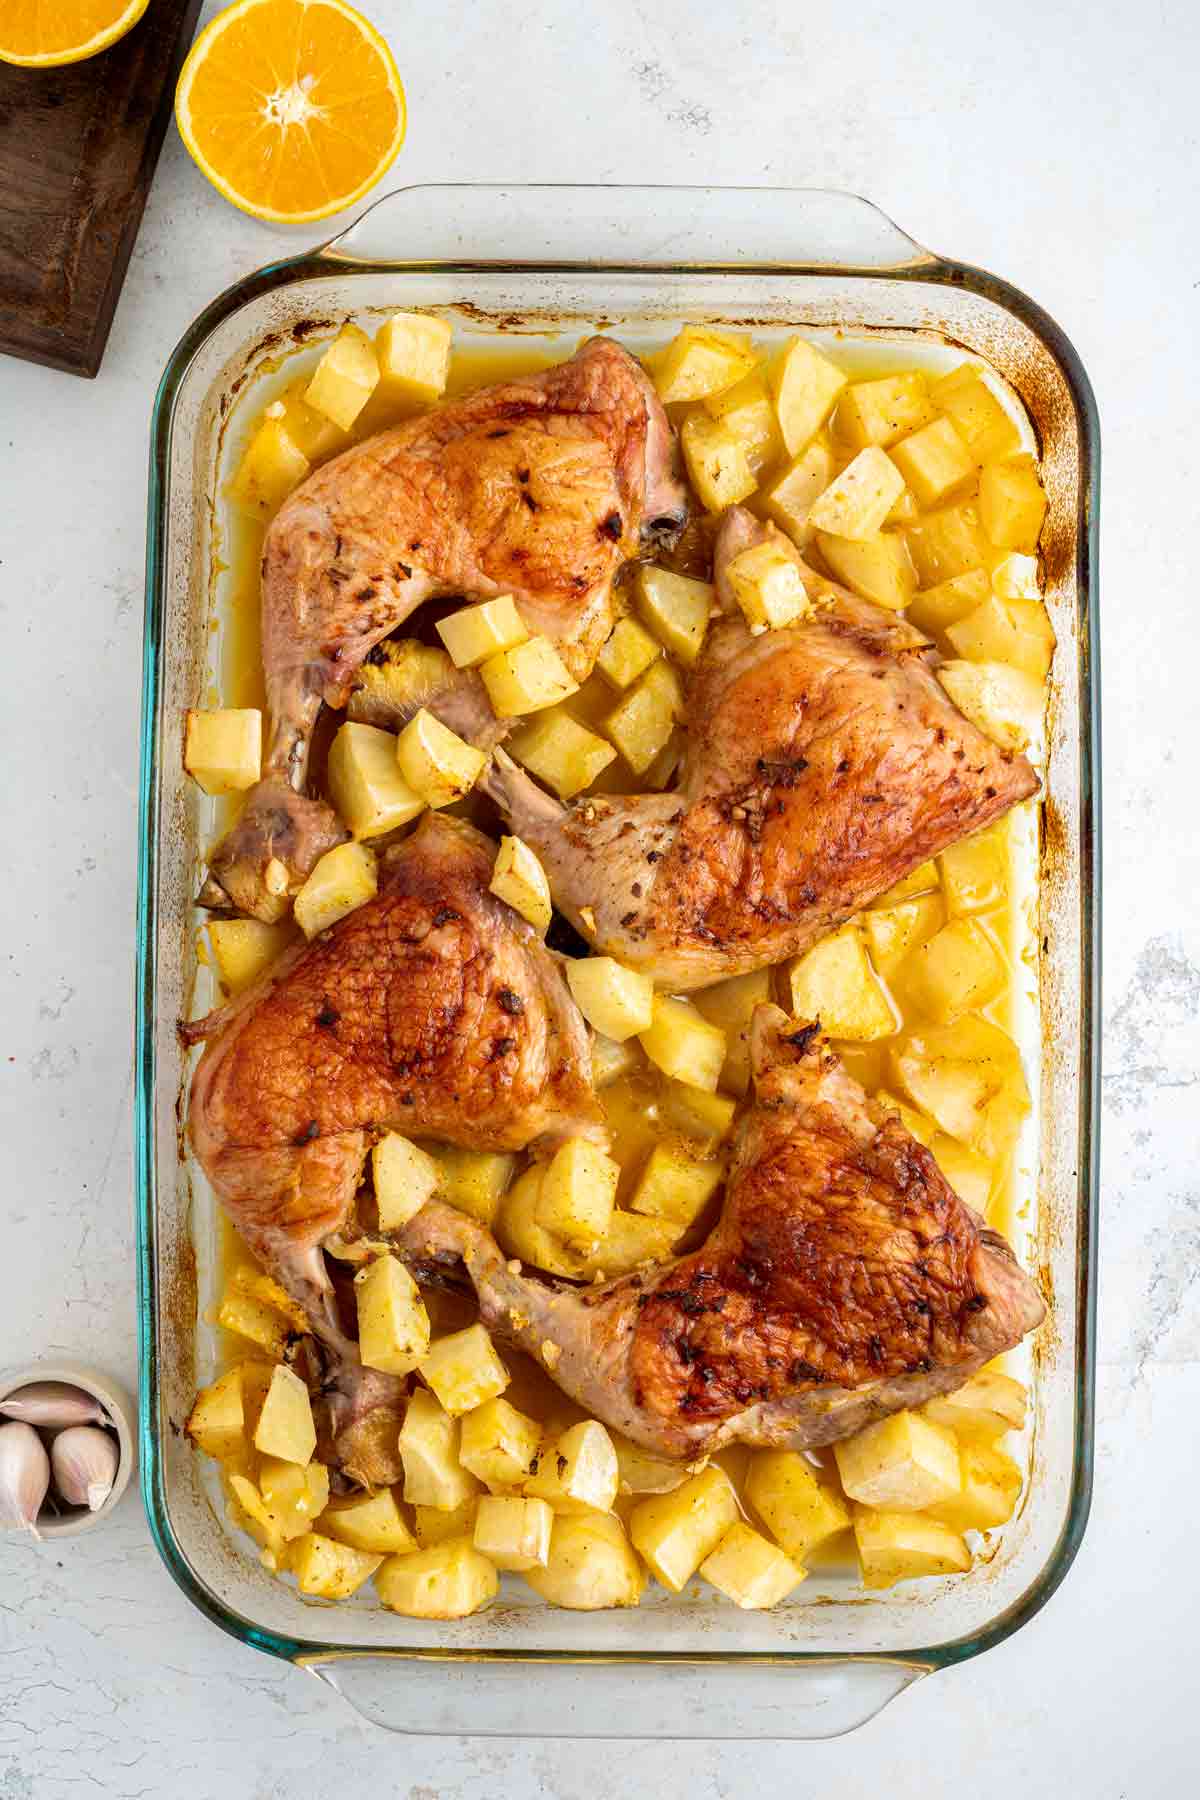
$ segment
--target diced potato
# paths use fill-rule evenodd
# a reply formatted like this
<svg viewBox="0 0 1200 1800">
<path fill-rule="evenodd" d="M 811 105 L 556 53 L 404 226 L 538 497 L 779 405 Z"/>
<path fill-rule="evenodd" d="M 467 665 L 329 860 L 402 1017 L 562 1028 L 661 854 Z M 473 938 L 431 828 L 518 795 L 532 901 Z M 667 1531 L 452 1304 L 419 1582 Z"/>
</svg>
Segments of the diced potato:
<svg viewBox="0 0 1200 1800">
<path fill-rule="evenodd" d="M 709 1467 L 671 1493 L 642 1500 L 629 1514 L 629 1531 L 634 1547 L 649 1565 L 656 1578 L 671 1591 L 678 1594 L 739 1518 L 738 1503 L 728 1476 L 718 1467 Z"/>
<path fill-rule="evenodd" d="M 1004 663 L 1022 671 L 1037 681 L 1044 680 L 1052 662 L 1055 638 L 1048 616 L 1040 600 L 1004 600 L 993 594 L 961 619 L 948 627 L 945 634 L 956 655 L 970 661 Z"/>
<path fill-rule="evenodd" d="M 506 1254 L 551 1274 L 577 1279 L 583 1279 L 583 1258 L 537 1221 L 536 1210 L 545 1164 L 535 1164 L 518 1177 L 503 1201 L 494 1226 L 497 1239 Z"/>
<path fill-rule="evenodd" d="M 958 1493 L 961 1485 L 957 1445 L 952 1435 L 915 1412 L 901 1411 L 833 1444 L 834 1454 L 843 1489 L 849 1498 L 880 1510 L 896 1512 L 920 1511 Z"/>
<path fill-rule="evenodd" d="M 916 587 L 916 576 L 904 537 L 897 532 L 884 531 L 864 542 L 820 532 L 816 539 L 822 556 L 834 576 L 862 597 L 898 612 L 908 606 Z"/>
<path fill-rule="evenodd" d="M 303 396 L 309 405 L 348 432 L 380 381 L 380 367 L 374 344 L 357 325 L 346 324 L 324 353 Z"/>
<path fill-rule="evenodd" d="M 688 476 L 701 504 L 710 512 L 717 513 L 746 499 L 756 489 L 757 481 L 744 445 L 731 429 L 701 413 L 692 413 L 683 423 L 680 436 Z"/>
<path fill-rule="evenodd" d="M 1043 681 L 1051 669 L 1057 640 L 1045 605 L 1040 598 L 1009 598 L 1006 603 L 1018 629 L 1018 638 L 1014 658 L 1015 666 Z"/>
<path fill-rule="evenodd" d="M 774 406 L 766 381 L 761 374 L 752 373 L 720 393 L 707 396 L 703 403 L 706 412 L 731 430 L 744 446 L 752 469 L 757 475 L 781 455 L 783 448 Z"/>
<path fill-rule="evenodd" d="M 1038 603 L 1041 599 L 1041 585 L 1037 555 L 1010 552 L 999 560 L 992 571 L 991 582 L 992 591 L 1003 600 L 1027 600 Z"/>
<path fill-rule="evenodd" d="M 254 1446 L 260 1453 L 303 1465 L 310 1463 L 316 1447 L 316 1435 L 308 1390 L 305 1384 L 293 1370 L 281 1364 L 274 1369 L 268 1391 L 254 1433 Z"/>
<path fill-rule="evenodd" d="M 553 708 L 544 712 L 514 735 L 507 746 L 512 755 L 535 776 L 557 792 L 562 800 L 569 800 L 592 784 L 603 770 L 616 760 L 616 752 L 609 743 L 579 723 L 564 708 Z"/>
<path fill-rule="evenodd" d="M 262 714 L 257 708 L 240 709 L 190 710 L 187 714 L 184 766 L 206 793 L 216 796 L 247 789 L 259 780 L 261 769 Z"/>
<path fill-rule="evenodd" d="M 520 1487 L 528 1477 L 540 1447 L 541 1429 L 537 1421 L 522 1413 L 502 1397 L 494 1397 L 463 1416 L 461 1424 L 460 1462 L 493 1492 Z"/>
<path fill-rule="evenodd" d="M 736 1101 L 729 1095 L 708 1092 L 680 1082 L 667 1082 L 660 1098 L 659 1115 L 665 1127 L 699 1144 L 711 1147 L 724 1138 L 730 1130 L 736 1110 Z"/>
<path fill-rule="evenodd" d="M 528 715 L 557 704 L 575 692 L 577 686 L 550 640 L 543 636 L 536 636 L 508 650 L 488 658 L 478 669 L 496 714 L 500 718 Z"/>
<path fill-rule="evenodd" d="M 293 442 L 311 463 L 323 459 L 346 444 L 346 433 L 331 420 L 311 407 L 304 397 L 307 381 L 302 376 L 286 388 L 279 400 L 266 408 L 266 417 L 279 417 Z"/>
<path fill-rule="evenodd" d="M 789 966 L 790 1010 L 795 1017 L 805 1022 L 819 1022 L 828 1036 L 855 1041 L 868 1041 L 893 1034 L 898 1025 L 892 1008 L 870 965 L 858 927 L 852 922 L 819 942 Z"/>
<path fill-rule="evenodd" d="M 245 450 L 229 488 L 230 496 L 239 507 L 265 521 L 272 517 L 287 496 L 310 472 L 310 461 L 284 417 L 267 416 L 261 422 Z"/>
<path fill-rule="evenodd" d="M 642 973 L 628 968 L 609 957 L 574 958 L 567 966 L 567 980 L 573 996 L 588 1024 L 619 1044 L 649 1028 L 652 1022 L 654 992 L 652 978 Z"/>
<path fill-rule="evenodd" d="M 617 1453 L 620 1494 L 663 1494 L 673 1492 L 693 1474 L 698 1472 L 697 1465 L 657 1456 L 643 1449 L 620 1434 L 612 1432 L 611 1436 Z"/>
<path fill-rule="evenodd" d="M 444 1620 L 468 1617 L 490 1603 L 498 1593 L 499 1583 L 495 1565 L 478 1551 L 469 1537 L 461 1537 L 404 1555 L 389 1557 L 376 1575 L 376 1590 L 384 1607 L 409 1617 Z"/>
<path fill-rule="evenodd" d="M 873 965 L 888 980 L 894 975 L 909 954 L 935 934 L 944 922 L 945 915 L 941 897 L 934 892 L 901 901 L 895 906 L 874 908 L 861 915 L 861 923 L 865 932 Z"/>
<path fill-rule="evenodd" d="M 904 1092 L 935 1121 L 941 1130 L 989 1154 L 1008 1148 L 1030 1104 L 1018 1050 L 1012 1039 L 996 1025 L 970 1013 L 954 1024 L 910 1031 L 900 1038 L 891 1053 L 894 1072 Z"/>
<path fill-rule="evenodd" d="M 377 891 L 377 867 L 374 853 L 361 842 L 349 842 L 328 851 L 320 858 L 295 898 L 293 911 L 296 922 L 310 940 L 376 896 Z"/>
<path fill-rule="evenodd" d="M 272 1358 L 281 1359 L 295 1333 L 294 1328 L 277 1310 L 246 1294 L 232 1288 L 224 1294 L 218 1312 L 218 1323 L 222 1328 L 233 1332 L 257 1344 Z"/>
<path fill-rule="evenodd" d="M 922 507 L 934 507 L 975 476 L 977 464 L 948 418 L 939 418 L 893 445 L 890 454 L 905 481 Z"/>
<path fill-rule="evenodd" d="M 211 920 L 207 929 L 222 986 L 231 997 L 241 992 L 271 966 L 295 936 L 291 923 L 271 924 L 249 919 Z"/>
<path fill-rule="evenodd" d="M 594 1420 L 584 1420 L 572 1426 L 539 1451 L 535 1472 L 526 1478 L 523 1489 L 527 1496 L 544 1499 L 557 1513 L 610 1512 L 617 1494 L 619 1474 L 615 1448 L 605 1427 Z"/>
<path fill-rule="evenodd" d="M 495 859 L 489 891 L 510 905 L 538 931 L 544 934 L 551 921 L 553 908 L 548 880 L 544 867 L 534 851 L 519 838 L 504 835 Z"/>
<path fill-rule="evenodd" d="M 908 1512 L 879 1512 L 861 1505 L 854 1508 L 854 1530 L 864 1585 L 870 1589 L 888 1589 L 900 1581 L 926 1576 L 966 1572 L 971 1566 L 972 1557 L 961 1535 L 939 1521 Z"/>
<path fill-rule="evenodd" d="M 761 969 L 720 982 L 694 996 L 694 1004 L 704 1018 L 726 1034 L 726 1057 L 720 1076 L 720 1085 L 739 1096 L 748 1092 L 750 1075 L 749 1032 L 751 1019 L 756 1006 L 770 1002 L 771 995 L 770 970 Z"/>
<path fill-rule="evenodd" d="M 662 647 L 647 630 L 630 616 L 619 620 L 598 655 L 596 666 L 612 685 L 621 690 L 628 688 L 662 653 Z"/>
<path fill-rule="evenodd" d="M 1025 459 L 990 464 L 983 470 L 980 480 L 979 509 L 982 526 L 989 540 L 1000 548 L 1031 554 L 1036 552 L 1047 506 L 1046 496 L 1035 468 Z"/>
<path fill-rule="evenodd" d="M 439 1188 L 439 1166 L 433 1157 L 400 1134 L 388 1131 L 372 1150 L 372 1173 L 380 1226 L 383 1231 L 397 1230 L 415 1216 Z"/>
<path fill-rule="evenodd" d="M 430 1345 L 430 1320 L 418 1287 L 407 1269 L 394 1257 L 385 1255 L 369 1261 L 354 1277 L 361 1359 L 365 1366 L 398 1375 L 407 1374 L 421 1365 Z"/>
<path fill-rule="evenodd" d="M 639 1605 L 646 1579 L 619 1520 L 608 1513 L 574 1517 L 556 1514 L 552 1528 L 549 1558 L 545 1569 L 533 1568 L 524 1575 L 527 1582 L 546 1602 L 572 1610 L 595 1610 Z"/>
<path fill-rule="evenodd" d="M 990 1161 L 944 1133 L 937 1133 L 929 1141 L 928 1145 L 941 1172 L 955 1193 L 978 1213 L 986 1215 L 993 1182 L 993 1172 Z"/>
<path fill-rule="evenodd" d="M 921 588 L 928 588 L 952 578 L 986 566 L 988 560 L 986 543 L 980 522 L 978 506 L 969 501 L 928 514 L 902 530 Z"/>
<path fill-rule="evenodd" d="M 813 1552 L 850 1525 L 850 1513 L 840 1493 L 827 1481 L 821 1480 L 815 1467 L 796 1451 L 781 1450 L 756 1451 L 751 1457 L 745 1488 L 746 1500 L 786 1553 L 798 1566 Z"/>
<path fill-rule="evenodd" d="M 927 1417 L 940 1426 L 952 1429 L 962 1443 L 992 1443 L 1010 1430 L 1022 1430 L 1026 1419 L 1027 1393 L 1022 1383 L 993 1369 L 983 1369 L 954 1392 L 931 1399 L 923 1409 Z"/>
<path fill-rule="evenodd" d="M 661 1262 L 673 1252 L 681 1234 L 679 1226 L 673 1221 L 618 1209 L 613 1212 L 606 1235 L 577 1261 L 577 1274 L 580 1279 L 614 1278 L 650 1264 Z"/>
<path fill-rule="evenodd" d="M 814 502 L 809 513 L 809 523 L 818 530 L 851 540 L 871 540 L 879 532 L 904 490 L 904 478 L 885 451 L 875 446 L 868 446 L 857 454 Z"/>
<path fill-rule="evenodd" d="M 479 1481 L 459 1463 L 460 1427 L 458 1419 L 451 1416 L 428 1389 L 418 1388 L 411 1394 L 399 1436 L 399 1451 L 404 1471 L 403 1500 L 420 1508 L 431 1507 L 446 1511 L 459 1508 L 479 1494 Z"/>
<path fill-rule="evenodd" d="M 894 1114 L 912 1138 L 926 1147 L 930 1146 L 936 1134 L 936 1129 L 931 1121 L 901 1098 L 884 1089 L 879 1089 L 873 1097 L 875 1102 L 884 1112 Z"/>
<path fill-rule="evenodd" d="M 1000 993 L 1005 983 L 1006 971 L 1003 957 L 976 920 L 965 917 L 951 919 L 944 927 L 908 957 L 903 973 L 903 987 L 915 1006 L 923 1015 L 949 1025 L 970 1009 L 983 1007 Z"/>
<path fill-rule="evenodd" d="M 502 595 L 489 601 L 461 609 L 439 621 L 436 628 L 457 669 L 475 667 L 491 657 L 514 648 L 531 637 L 511 596 Z"/>
<path fill-rule="evenodd" d="M 233 1522 L 248 1533 L 263 1549 L 279 1558 L 287 1541 L 285 1520 L 267 1503 L 256 1484 L 246 1476 L 235 1470 L 229 1476 L 229 1484 L 234 1503 L 230 1510 Z"/>
<path fill-rule="evenodd" d="M 437 1340 L 418 1366 L 420 1374 L 447 1412 L 455 1416 L 472 1410 L 505 1390 L 511 1380 L 508 1371 L 498 1355 L 484 1326 L 478 1323 Z"/>
<path fill-rule="evenodd" d="M 677 672 L 664 658 L 652 665 L 603 722 L 603 728 L 636 776 L 646 772 L 669 740 L 676 722 L 683 716 L 683 691 Z"/>
<path fill-rule="evenodd" d="M 385 1555 L 409 1552 L 416 1548 L 416 1540 L 401 1514 L 393 1489 L 385 1487 L 373 1493 L 362 1493 L 332 1500 L 318 1519 L 320 1530 L 335 1541 L 367 1553 Z"/>
<path fill-rule="evenodd" d="M 260 1464 L 259 1485 L 263 1500 L 279 1520 L 284 1541 L 290 1541 L 309 1531 L 328 1503 L 330 1487 L 329 1470 L 323 1463 L 311 1462 L 305 1466 L 272 1457 L 264 1457 Z"/>
<path fill-rule="evenodd" d="M 724 1031 L 708 1022 L 689 1001 L 655 994 L 650 1027 L 640 1033 L 640 1041 L 650 1060 L 669 1077 L 710 1092 L 716 1091 L 727 1049 L 727 1042 Z"/>
<path fill-rule="evenodd" d="M 381 384 L 390 399 L 400 399 L 431 405 L 443 392 L 447 381 L 453 331 L 449 322 L 427 314 L 398 312 L 379 328 L 374 340 Z"/>
<path fill-rule="evenodd" d="M 437 1159 L 440 1171 L 439 1187 L 441 1195 L 448 1203 L 467 1213 L 489 1228 L 494 1224 L 502 1199 L 512 1180 L 516 1160 L 511 1154 L 474 1151 L 460 1148 L 445 1147 L 439 1150 Z"/>
<path fill-rule="evenodd" d="M 1043 683 L 1021 670 L 998 662 L 978 663 L 948 660 L 937 669 L 937 677 L 954 704 L 980 730 L 1003 748 L 1021 751 L 1040 736 L 1045 702 Z"/>
<path fill-rule="evenodd" d="M 1008 821 L 1002 820 L 996 824 L 963 840 L 943 851 L 938 860 L 948 910 L 952 916 L 991 909 L 1000 904 L 1005 895 L 1007 883 Z"/>
<path fill-rule="evenodd" d="M 788 454 L 795 457 L 823 425 L 848 380 L 844 372 L 803 338 L 794 336 L 771 367 L 769 375 L 781 431 Z"/>
<path fill-rule="evenodd" d="M 246 1263 L 235 1268 L 230 1279 L 231 1288 L 255 1300 L 279 1313 L 296 1333 L 308 1333 L 311 1329 L 305 1312 L 288 1294 L 282 1286 L 255 1265 Z"/>
<path fill-rule="evenodd" d="M 653 1148 L 629 1201 L 630 1211 L 668 1219 L 682 1230 L 694 1223 L 723 1179 L 725 1171 L 719 1161 L 702 1162 L 686 1156 L 667 1144 L 658 1143 Z"/>
<path fill-rule="evenodd" d="M 971 612 L 988 597 L 989 585 L 987 573 L 983 568 L 975 568 L 915 594 L 908 605 L 908 617 L 918 628 L 932 634 L 942 632 Z"/>
<path fill-rule="evenodd" d="M 810 517 L 813 504 L 826 489 L 833 477 L 834 461 L 832 450 L 825 440 L 817 437 L 801 451 L 763 494 L 763 510 L 772 521 L 786 532 L 797 545 L 803 548 L 814 535 Z"/>
<path fill-rule="evenodd" d="M 783 1601 L 806 1577 L 806 1571 L 796 1566 L 782 1551 L 745 1523 L 738 1521 L 726 1533 L 717 1546 L 700 1564 L 700 1574 L 721 1593 L 742 1609 L 768 1609 Z"/>
<path fill-rule="evenodd" d="M 621 1042 L 610 1038 L 599 1032 L 593 1032 L 591 1051 L 591 1066 L 593 1085 L 598 1090 L 610 1085 L 633 1071 L 641 1060 L 640 1046 L 632 1039 Z"/>
<path fill-rule="evenodd" d="M 904 487 L 886 517 L 885 524 L 890 525 L 910 524 L 919 517 L 919 508 L 914 497 L 909 489 Z"/>
<path fill-rule="evenodd" d="M 852 384 L 841 394 L 834 423 L 837 434 L 859 449 L 871 445 L 886 448 L 927 424 L 934 417 L 926 377 L 922 372 L 913 371 Z"/>
<path fill-rule="evenodd" d="M 1022 1484 L 1021 1472 L 1011 1458 L 995 1448 L 982 1445 L 963 1445 L 960 1452 L 961 1490 L 959 1494 L 929 1508 L 929 1515 L 962 1534 L 970 1530 L 985 1531 L 998 1528 L 1011 1518 Z"/>
<path fill-rule="evenodd" d="M 357 839 L 369 839 L 402 826 L 418 816 L 425 809 L 426 801 L 410 787 L 397 764 L 395 735 L 364 723 L 348 722 L 340 727 L 329 750 L 327 769 L 330 797 L 337 811 Z"/>
<path fill-rule="evenodd" d="M 476 1491 L 451 1509 L 419 1504 L 413 1507 L 414 1531 L 418 1544 L 423 1550 L 459 1537 L 471 1537 L 481 1495 Z"/>
<path fill-rule="evenodd" d="M 198 1392 L 185 1426 L 185 1432 L 198 1449 L 209 1456 L 218 1459 L 229 1457 L 243 1450 L 246 1442 L 241 1367 L 236 1365 L 214 1383 Z"/>
<path fill-rule="evenodd" d="M 748 336 L 694 326 L 685 326 L 656 359 L 654 378 L 660 397 L 667 404 L 698 400 L 724 391 L 747 375 L 757 362 L 757 354 Z"/>
<path fill-rule="evenodd" d="M 639 613 L 661 645 L 688 668 L 695 664 L 701 650 L 714 604 L 714 590 L 712 584 L 644 564 L 638 568 L 635 592 Z"/>
<path fill-rule="evenodd" d="M 409 718 L 427 699 L 452 686 L 455 680 L 454 664 L 445 650 L 413 639 L 384 639 L 356 671 L 346 710 L 350 721 L 371 723 L 380 717 Z"/>
<path fill-rule="evenodd" d="M 952 423 L 974 462 L 979 465 L 1010 454 L 1019 447 L 1019 433 L 1013 420 L 982 379 L 975 378 L 940 392 L 938 405 Z"/>
<path fill-rule="evenodd" d="M 485 1497 L 480 1500 L 475 1522 L 473 1539 L 475 1548 L 499 1569 L 520 1572 L 546 1567 L 549 1561 L 551 1537 L 555 1516 L 549 1505 L 543 1500 L 510 1495 Z"/>
<path fill-rule="evenodd" d="M 396 742 L 396 755 L 402 777 L 423 802 L 434 808 L 448 806 L 463 798 L 472 788 L 488 759 L 484 752 L 467 743 L 423 707 L 403 729 Z"/>
<path fill-rule="evenodd" d="M 769 538 L 742 551 L 728 562 L 726 574 L 732 594 L 753 632 L 783 628 L 800 622 L 816 610 L 791 547 L 781 538 Z"/>
<path fill-rule="evenodd" d="M 534 1212 L 539 1224 L 584 1251 L 605 1235 L 611 1219 L 621 1167 L 586 1138 L 573 1138 L 559 1148 L 544 1171 Z"/>
</svg>

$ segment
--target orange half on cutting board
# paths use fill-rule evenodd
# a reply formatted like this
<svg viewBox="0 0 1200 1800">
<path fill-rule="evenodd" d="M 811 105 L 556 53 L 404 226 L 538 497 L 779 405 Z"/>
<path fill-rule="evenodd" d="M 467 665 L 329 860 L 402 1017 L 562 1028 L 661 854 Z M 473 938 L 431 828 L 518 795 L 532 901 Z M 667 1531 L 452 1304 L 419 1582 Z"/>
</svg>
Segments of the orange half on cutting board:
<svg viewBox="0 0 1200 1800">
<path fill-rule="evenodd" d="M 406 118 L 404 90 L 388 45 L 370 23 L 342 0 L 238 0 L 210 23 L 195 43 L 184 66 L 176 92 L 176 117 L 185 145 L 204 174 L 227 199 L 243 210 L 265 220 L 298 222 L 320 219 L 351 205 L 369 191 L 391 164 L 403 142 Z"/>
<path fill-rule="evenodd" d="M 144 14 L 149 0 L 52 0 L 0 0 L 0 60 L 23 66 L 41 67 L 62 65 L 86 59 L 109 47 L 127 32 Z"/>
</svg>

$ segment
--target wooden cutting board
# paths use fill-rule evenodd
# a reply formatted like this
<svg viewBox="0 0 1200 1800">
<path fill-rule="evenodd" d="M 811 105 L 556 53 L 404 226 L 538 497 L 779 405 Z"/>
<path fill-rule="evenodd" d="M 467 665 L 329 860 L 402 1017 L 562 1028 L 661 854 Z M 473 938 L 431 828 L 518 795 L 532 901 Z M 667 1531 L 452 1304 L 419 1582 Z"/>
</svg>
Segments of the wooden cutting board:
<svg viewBox="0 0 1200 1800">
<path fill-rule="evenodd" d="M 201 0 L 151 0 L 146 14 L 125 38 L 93 59 L 58 69 L 34 70 L 0 63 L 0 351 L 91 378 L 97 373 L 162 142 L 171 116 L 175 83 L 194 31 Z"/>
</svg>

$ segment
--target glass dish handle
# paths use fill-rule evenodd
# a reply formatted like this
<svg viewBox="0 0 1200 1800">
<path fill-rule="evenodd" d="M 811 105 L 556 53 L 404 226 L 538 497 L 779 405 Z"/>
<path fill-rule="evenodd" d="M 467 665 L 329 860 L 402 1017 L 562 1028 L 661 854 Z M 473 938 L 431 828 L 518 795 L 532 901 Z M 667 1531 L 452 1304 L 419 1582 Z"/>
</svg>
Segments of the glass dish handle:
<svg viewBox="0 0 1200 1800">
<path fill-rule="evenodd" d="M 927 1665 L 883 1658 L 838 1658 L 797 1666 L 765 1661 L 742 1667 L 691 1662 L 561 1661 L 538 1658 L 499 1662 L 348 1653 L 298 1658 L 298 1663 L 340 1693 L 363 1717 L 387 1729 L 410 1735 L 516 1736 L 657 1739 L 823 1739 L 843 1735 L 866 1722 L 930 1669 Z"/>
<path fill-rule="evenodd" d="M 398 189 L 380 199 L 320 251 L 325 258 L 353 266 L 514 265 L 581 267 L 597 264 L 675 269 L 759 266 L 783 270 L 889 271 L 934 264 L 936 260 L 870 202 L 856 195 L 831 190 L 668 186 L 656 187 L 469 184 L 439 184 Z"/>
</svg>

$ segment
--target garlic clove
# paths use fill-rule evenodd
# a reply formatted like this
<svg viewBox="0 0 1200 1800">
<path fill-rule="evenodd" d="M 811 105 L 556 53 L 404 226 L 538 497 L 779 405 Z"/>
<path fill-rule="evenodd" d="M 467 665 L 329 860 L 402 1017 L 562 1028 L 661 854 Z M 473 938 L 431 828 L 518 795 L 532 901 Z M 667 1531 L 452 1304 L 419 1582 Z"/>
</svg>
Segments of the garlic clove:
<svg viewBox="0 0 1200 1800">
<path fill-rule="evenodd" d="M 50 1476 L 50 1463 L 41 1440 L 31 1425 L 19 1420 L 0 1424 L 0 1529 L 28 1529 L 35 1538 L 40 1538 L 36 1522 L 46 1497 Z"/>
<path fill-rule="evenodd" d="M 0 1403 L 0 1414 L 35 1426 L 59 1428 L 92 1423 L 102 1426 L 111 1422 L 97 1398 L 78 1387 L 62 1381 L 42 1381 L 28 1384 L 7 1395 Z"/>
<path fill-rule="evenodd" d="M 57 1434 L 50 1445 L 50 1463 L 55 1485 L 60 1496 L 69 1504 L 88 1507 L 94 1513 L 104 1504 L 114 1484 L 118 1465 L 118 1450 L 114 1439 L 105 1431 L 93 1425 L 71 1426 Z"/>
</svg>

